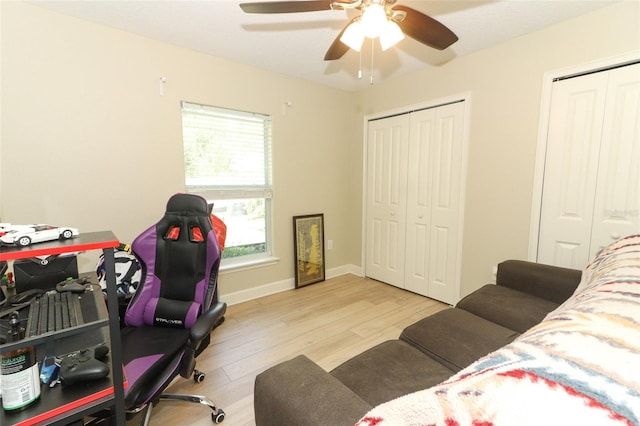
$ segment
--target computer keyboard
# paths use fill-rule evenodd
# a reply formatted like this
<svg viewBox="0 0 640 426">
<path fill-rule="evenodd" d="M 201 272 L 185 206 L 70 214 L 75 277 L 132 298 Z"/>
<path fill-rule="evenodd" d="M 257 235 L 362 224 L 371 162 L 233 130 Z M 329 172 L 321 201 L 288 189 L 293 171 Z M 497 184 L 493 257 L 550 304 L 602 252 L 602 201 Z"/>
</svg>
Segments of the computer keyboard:
<svg viewBox="0 0 640 426">
<path fill-rule="evenodd" d="M 69 292 L 57 293 L 59 292 L 48 292 L 39 297 L 33 299 L 30 304 L 26 332 L 26 337 L 34 337 L 49 332 L 59 331 L 68 328 L 84 324 L 80 302 L 77 295 Z"/>
</svg>

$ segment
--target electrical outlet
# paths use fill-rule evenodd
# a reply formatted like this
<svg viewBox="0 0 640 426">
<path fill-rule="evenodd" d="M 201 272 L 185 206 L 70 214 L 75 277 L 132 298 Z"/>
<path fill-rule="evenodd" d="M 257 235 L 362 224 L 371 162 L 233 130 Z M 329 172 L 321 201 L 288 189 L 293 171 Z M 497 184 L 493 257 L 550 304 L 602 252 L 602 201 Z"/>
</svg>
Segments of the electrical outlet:
<svg viewBox="0 0 640 426">
<path fill-rule="evenodd" d="M 333 240 L 327 240 L 327 248 L 328 250 L 332 250 L 333 248 Z"/>
</svg>

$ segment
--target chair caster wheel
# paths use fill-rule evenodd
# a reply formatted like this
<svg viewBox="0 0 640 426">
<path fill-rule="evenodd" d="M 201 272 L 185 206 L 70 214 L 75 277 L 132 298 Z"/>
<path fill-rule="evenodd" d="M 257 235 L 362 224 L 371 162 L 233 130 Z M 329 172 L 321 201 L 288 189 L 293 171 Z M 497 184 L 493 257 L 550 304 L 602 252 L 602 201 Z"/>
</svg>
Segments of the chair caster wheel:
<svg viewBox="0 0 640 426">
<path fill-rule="evenodd" d="M 219 409 L 217 413 L 212 413 L 212 421 L 216 424 L 218 424 L 224 421 L 225 417 L 225 414 L 223 410 L 221 409 Z"/>
<path fill-rule="evenodd" d="M 206 376 L 206 374 L 200 371 L 196 370 L 194 370 L 193 377 L 195 383 L 199 383 L 203 382 Z"/>
</svg>

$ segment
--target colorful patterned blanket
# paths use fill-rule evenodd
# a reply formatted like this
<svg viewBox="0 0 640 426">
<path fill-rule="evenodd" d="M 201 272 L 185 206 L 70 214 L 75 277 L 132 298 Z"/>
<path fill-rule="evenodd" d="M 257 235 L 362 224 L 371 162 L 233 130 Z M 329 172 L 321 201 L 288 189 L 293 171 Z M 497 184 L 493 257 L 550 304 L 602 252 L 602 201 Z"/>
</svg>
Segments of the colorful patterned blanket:
<svg viewBox="0 0 640 426">
<path fill-rule="evenodd" d="M 391 425 L 471 425 L 475 426 L 508 425 L 574 425 L 578 426 L 640 425 L 640 235 L 621 239 L 605 249 L 583 271 L 582 279 L 573 296 L 546 317 L 543 322 L 529 330 L 512 343 L 488 355 L 437 386 L 402 397 L 376 407 L 360 420 L 358 426 Z"/>
</svg>

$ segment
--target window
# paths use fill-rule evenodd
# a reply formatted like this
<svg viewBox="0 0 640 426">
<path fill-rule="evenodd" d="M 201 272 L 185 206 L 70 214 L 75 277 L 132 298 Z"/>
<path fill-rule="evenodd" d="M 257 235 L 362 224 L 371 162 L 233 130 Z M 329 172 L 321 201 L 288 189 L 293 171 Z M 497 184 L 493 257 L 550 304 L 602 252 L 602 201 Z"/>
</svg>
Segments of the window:
<svg viewBox="0 0 640 426">
<path fill-rule="evenodd" d="M 213 204 L 213 213 L 224 221 L 227 226 L 227 237 L 222 258 L 227 262 L 257 260 L 270 256 L 270 218 L 272 193 L 271 174 L 271 117 L 265 115 L 182 102 L 182 118 L 185 172 L 185 184 L 187 192 L 199 194 Z"/>
</svg>

